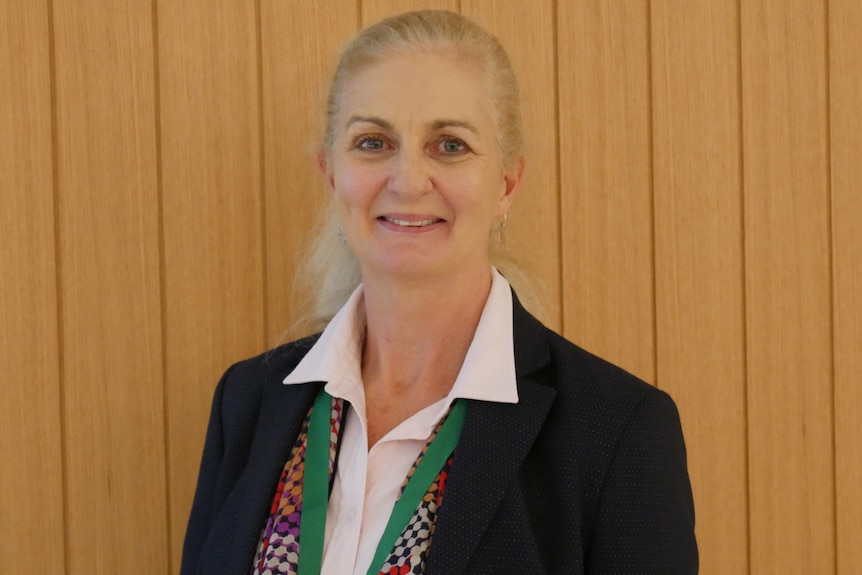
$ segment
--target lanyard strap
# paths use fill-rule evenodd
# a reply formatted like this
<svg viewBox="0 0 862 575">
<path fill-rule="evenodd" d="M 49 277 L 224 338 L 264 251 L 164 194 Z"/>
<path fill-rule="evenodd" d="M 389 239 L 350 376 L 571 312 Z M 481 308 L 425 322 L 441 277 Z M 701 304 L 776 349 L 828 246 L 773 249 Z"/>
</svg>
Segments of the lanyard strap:
<svg viewBox="0 0 862 575">
<path fill-rule="evenodd" d="M 330 415 L 331 397 L 322 388 L 316 398 L 310 419 L 307 439 L 300 525 L 300 545 L 301 559 L 298 563 L 298 575 L 319 575 L 322 564 L 323 547 L 329 492 Z M 368 575 L 376 575 L 436 477 L 458 443 L 466 412 L 466 402 L 457 400 L 408 481 L 391 514 L 368 571 Z"/>
<path fill-rule="evenodd" d="M 319 575 L 322 565 L 322 561 L 326 514 L 328 504 L 329 488 L 330 419 L 331 397 L 321 388 L 314 403 L 307 433 L 300 522 L 300 543 L 303 561 L 298 562 L 297 571 L 299 575 Z"/>
</svg>

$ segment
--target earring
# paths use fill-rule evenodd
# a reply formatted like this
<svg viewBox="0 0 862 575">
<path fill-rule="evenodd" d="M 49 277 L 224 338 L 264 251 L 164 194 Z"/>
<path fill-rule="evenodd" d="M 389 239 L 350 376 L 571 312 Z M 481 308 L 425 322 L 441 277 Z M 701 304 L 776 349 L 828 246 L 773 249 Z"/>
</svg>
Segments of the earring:
<svg viewBox="0 0 862 575">
<path fill-rule="evenodd" d="M 501 248 L 505 249 L 506 245 L 505 238 L 505 230 L 507 222 L 507 213 L 504 213 L 502 219 L 498 228 L 498 242 Z"/>
<path fill-rule="evenodd" d="M 347 240 L 346 236 L 341 226 L 339 224 L 337 232 L 337 238 L 339 243 L 342 247 L 346 246 Z"/>
</svg>

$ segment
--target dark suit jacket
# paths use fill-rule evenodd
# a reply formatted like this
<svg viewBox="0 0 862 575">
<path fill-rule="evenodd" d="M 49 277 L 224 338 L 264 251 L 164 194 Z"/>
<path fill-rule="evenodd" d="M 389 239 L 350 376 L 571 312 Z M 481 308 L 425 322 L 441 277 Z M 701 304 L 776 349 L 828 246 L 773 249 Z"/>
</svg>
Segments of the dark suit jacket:
<svg viewBox="0 0 862 575">
<path fill-rule="evenodd" d="M 694 533 L 694 513 L 682 432 L 676 407 L 669 396 L 561 338 L 528 314 L 514 299 L 515 358 L 520 402 L 516 405 L 471 401 L 448 480 L 425 570 L 426 575 L 632 573 L 685 574 L 698 572 L 698 556 Z M 220 381 L 215 394 L 197 487 L 183 549 L 182 574 L 248 574 L 280 474 L 320 385 L 282 385 L 283 380 L 317 339 L 313 336 L 232 366 Z"/>
</svg>

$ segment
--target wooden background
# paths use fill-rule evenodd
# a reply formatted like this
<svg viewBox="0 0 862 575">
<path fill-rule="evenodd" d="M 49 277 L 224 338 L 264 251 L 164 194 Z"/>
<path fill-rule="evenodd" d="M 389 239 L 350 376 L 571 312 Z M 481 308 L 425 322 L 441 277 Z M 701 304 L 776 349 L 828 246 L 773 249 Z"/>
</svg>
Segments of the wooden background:
<svg viewBox="0 0 862 575">
<path fill-rule="evenodd" d="M 321 132 L 322 95 L 337 48 L 361 26 L 402 8 L 436 6 L 459 10 L 495 31 L 510 51 L 523 85 L 528 147 L 528 176 L 510 221 L 511 236 L 545 288 L 545 322 L 579 343 L 670 392 L 680 406 L 689 451 L 703 573 L 852 574 L 862 565 L 862 389 L 862 0 L 337 0 L 1 0 L 0 22 L 0 573 L 27 573 L 42 562 L 67 575 L 176 573 L 213 387 L 228 364 L 272 346 L 297 315 L 291 289 L 293 269 L 324 192 L 312 157 Z"/>
</svg>

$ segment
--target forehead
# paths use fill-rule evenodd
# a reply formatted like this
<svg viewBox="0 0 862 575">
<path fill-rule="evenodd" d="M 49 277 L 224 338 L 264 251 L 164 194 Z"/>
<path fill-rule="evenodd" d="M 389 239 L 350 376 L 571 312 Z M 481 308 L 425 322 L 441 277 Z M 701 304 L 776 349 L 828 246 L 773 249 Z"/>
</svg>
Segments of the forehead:
<svg viewBox="0 0 862 575">
<path fill-rule="evenodd" d="M 493 131 L 493 113 L 482 67 L 475 61 L 452 54 L 409 52 L 387 57 L 354 73 L 346 83 L 340 101 L 339 124 L 354 116 L 371 116 L 384 118 L 397 127 L 403 126 L 405 122 L 430 124 L 441 118 L 449 118 L 466 122 Z"/>
</svg>

